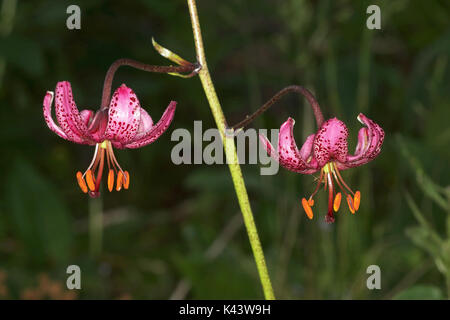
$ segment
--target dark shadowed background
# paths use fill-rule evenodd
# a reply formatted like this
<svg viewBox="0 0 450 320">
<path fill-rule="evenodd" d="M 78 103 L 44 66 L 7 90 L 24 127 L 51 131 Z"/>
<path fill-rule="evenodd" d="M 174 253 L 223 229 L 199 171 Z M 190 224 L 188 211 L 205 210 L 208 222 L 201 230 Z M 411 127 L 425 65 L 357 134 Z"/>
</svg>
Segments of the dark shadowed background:
<svg viewBox="0 0 450 320">
<path fill-rule="evenodd" d="M 193 131 L 193 120 L 202 120 L 204 130 L 215 125 L 198 78 L 186 79 L 148 73 L 124 67 L 116 73 L 114 88 L 123 83 L 134 89 L 146 111 L 157 121 L 171 99 L 179 101 L 175 118 L 168 131 L 155 143 L 145 148 L 115 152 L 120 164 L 131 173 L 130 190 L 103 194 L 99 200 L 90 200 L 77 186 L 75 172 L 86 170 L 95 148 L 64 141 L 48 129 L 42 116 L 42 103 L 46 90 L 54 90 L 57 81 L 70 80 L 78 108 L 98 109 L 105 72 L 115 59 L 126 57 L 152 64 L 169 64 L 152 48 L 151 37 L 192 62 L 195 58 L 189 15 L 185 1 L 136 0 L 132 1 L 3 1 L 0 30 L 1 199 L 0 208 L 0 299 L 74 298 L 79 299 L 264 298 L 227 165 L 174 165 L 171 161 L 171 132 L 178 127 Z M 448 1 L 400 1 L 198 0 L 198 6 L 209 67 L 229 124 L 238 122 L 286 85 L 301 84 L 314 91 L 326 117 L 339 117 L 350 129 L 350 148 L 353 152 L 360 125 L 355 117 L 362 112 L 385 128 L 386 137 L 381 154 L 370 164 L 343 172 L 346 182 L 363 193 L 360 210 L 353 216 L 343 205 L 333 225 L 324 224 L 327 196 L 322 191 L 316 199 L 314 220 L 308 220 L 299 201 L 313 191 L 315 177 L 296 174 L 281 168 L 276 176 L 259 176 L 260 165 L 243 165 L 242 168 L 277 298 L 289 299 L 337 299 L 450 298 L 450 195 L 448 166 L 450 159 L 449 97 L 450 5 Z M 298 143 L 316 129 L 312 114 L 302 98 L 290 94 L 251 125 L 255 128 L 278 128 L 290 115 L 296 120 L 295 133 Z M 379 4 L 382 16 L 382 30 L 366 29 L 367 5 Z M 67 265 L 80 265 L 82 290 L 66 291 Z M 66 8 L 73 3 L 81 6 L 81 30 L 66 29 Z M 381 290 L 366 289 L 366 267 L 377 264 L 381 269 Z M 103 229 L 95 217 L 103 213 Z"/>
</svg>

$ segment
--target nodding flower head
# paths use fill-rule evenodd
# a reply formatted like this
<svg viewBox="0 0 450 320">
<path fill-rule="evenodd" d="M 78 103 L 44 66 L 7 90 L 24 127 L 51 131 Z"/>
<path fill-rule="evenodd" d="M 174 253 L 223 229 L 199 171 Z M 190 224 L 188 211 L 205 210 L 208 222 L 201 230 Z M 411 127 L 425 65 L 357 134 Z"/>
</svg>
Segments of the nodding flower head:
<svg viewBox="0 0 450 320">
<path fill-rule="evenodd" d="M 83 110 L 79 112 L 74 100 L 70 83 L 64 81 L 57 83 L 56 92 L 47 91 L 43 103 L 43 110 L 44 118 L 49 128 L 62 138 L 77 143 L 95 146 L 94 156 L 89 166 L 83 173 L 78 170 L 76 177 L 81 190 L 93 197 L 98 197 L 105 161 L 108 167 L 107 180 L 108 191 L 112 191 L 115 184 L 115 189 L 119 192 L 122 188 L 128 189 L 130 181 L 129 173 L 121 168 L 114 154 L 113 148 L 139 148 L 152 143 L 164 133 L 172 121 L 176 107 L 176 101 L 171 101 L 158 123 L 154 124 L 149 114 L 141 107 L 138 99 L 134 91 L 123 84 L 114 92 L 110 102 L 109 108 L 102 108 L 95 113 L 91 110 Z M 54 122 L 51 113 L 51 105 L 55 97 L 55 112 L 58 125 Z"/>
<path fill-rule="evenodd" d="M 328 212 L 325 219 L 328 223 L 334 222 L 334 216 L 333 211 L 337 212 L 340 206 L 342 195 L 336 190 L 338 186 L 344 194 L 350 211 L 354 214 L 359 208 L 361 196 L 360 191 L 354 192 L 345 182 L 340 171 L 365 164 L 372 160 L 379 154 L 384 138 L 384 131 L 379 125 L 360 113 L 357 119 L 365 126 L 359 130 L 357 147 L 353 155 L 348 153 L 348 130 L 345 124 L 336 118 L 330 119 L 321 123 L 317 120 L 319 128 L 317 132 L 308 136 L 300 150 L 297 147 L 293 134 L 294 119 L 290 118 L 280 127 L 277 152 L 265 136 L 260 135 L 260 139 L 269 155 L 278 160 L 281 165 L 291 171 L 304 174 L 311 174 L 320 171 L 320 175 L 315 189 L 308 199 L 302 198 L 302 205 L 309 219 L 313 218 L 312 206 L 314 205 L 314 197 L 323 182 L 325 191 L 328 187 Z"/>
</svg>

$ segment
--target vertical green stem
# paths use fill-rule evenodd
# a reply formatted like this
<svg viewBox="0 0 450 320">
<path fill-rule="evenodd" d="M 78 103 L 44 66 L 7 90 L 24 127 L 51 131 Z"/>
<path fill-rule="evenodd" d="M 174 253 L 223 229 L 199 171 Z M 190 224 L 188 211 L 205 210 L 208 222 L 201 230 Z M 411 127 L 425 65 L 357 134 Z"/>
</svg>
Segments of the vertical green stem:
<svg viewBox="0 0 450 320">
<path fill-rule="evenodd" d="M 240 207 L 257 267 L 264 294 L 266 299 L 271 300 L 275 299 L 262 248 L 253 216 L 241 170 L 238 163 L 235 145 L 233 137 L 228 137 L 225 135 L 226 121 L 211 78 L 208 69 L 205 56 L 201 32 L 195 0 L 187 0 L 189 9 L 193 31 L 197 60 L 201 64 L 201 69 L 199 75 L 203 88 L 222 139 L 227 160 Z"/>
<path fill-rule="evenodd" d="M 90 198 L 88 206 L 89 208 L 89 243 L 90 253 L 92 257 L 96 257 L 100 254 L 102 249 L 103 225 L 102 213 L 103 209 L 102 198 L 101 196 L 97 198 Z"/>
</svg>

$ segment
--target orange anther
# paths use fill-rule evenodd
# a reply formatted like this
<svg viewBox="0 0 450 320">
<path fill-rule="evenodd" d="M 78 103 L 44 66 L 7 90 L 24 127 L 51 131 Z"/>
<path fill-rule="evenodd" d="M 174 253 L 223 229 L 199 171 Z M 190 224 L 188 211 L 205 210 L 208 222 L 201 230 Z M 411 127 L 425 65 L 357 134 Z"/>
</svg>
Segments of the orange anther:
<svg viewBox="0 0 450 320">
<path fill-rule="evenodd" d="M 87 193 L 88 191 L 88 187 L 87 189 L 86 183 L 83 178 L 82 174 L 79 170 L 76 175 L 77 180 L 80 188 L 84 193 Z"/>
<path fill-rule="evenodd" d="M 88 186 L 90 190 L 91 191 L 95 191 L 95 183 L 93 175 L 91 170 L 88 170 L 86 173 L 86 181 Z"/>
<path fill-rule="evenodd" d="M 128 171 L 124 171 L 124 180 L 123 185 L 125 189 L 128 189 L 130 181 L 129 175 Z"/>
<path fill-rule="evenodd" d="M 108 174 L 108 178 L 107 182 L 108 184 L 108 188 L 109 192 L 111 192 L 114 186 L 114 170 L 112 169 L 110 169 Z"/>
<path fill-rule="evenodd" d="M 354 208 L 356 212 L 359 208 L 360 204 L 360 200 L 361 196 L 360 191 L 356 191 L 355 195 L 354 196 Z"/>
<path fill-rule="evenodd" d="M 350 210 L 353 215 L 355 212 L 354 206 L 353 204 L 353 200 L 351 196 L 349 195 L 347 195 L 347 202 Z"/>
<path fill-rule="evenodd" d="M 313 207 L 312 206 L 314 205 L 314 201 L 311 197 L 308 201 L 309 206 Z"/>
<path fill-rule="evenodd" d="M 119 171 L 117 175 L 117 178 L 116 191 L 120 191 L 122 187 L 123 178 L 123 174 L 122 171 Z"/>
<path fill-rule="evenodd" d="M 302 198 L 302 205 L 309 219 L 312 219 L 313 217 L 313 213 L 311 208 L 308 202 L 305 198 Z"/>
<path fill-rule="evenodd" d="M 341 201 L 341 194 L 342 193 L 338 192 L 335 197 L 334 199 L 333 208 L 336 213 L 339 209 Z"/>
</svg>

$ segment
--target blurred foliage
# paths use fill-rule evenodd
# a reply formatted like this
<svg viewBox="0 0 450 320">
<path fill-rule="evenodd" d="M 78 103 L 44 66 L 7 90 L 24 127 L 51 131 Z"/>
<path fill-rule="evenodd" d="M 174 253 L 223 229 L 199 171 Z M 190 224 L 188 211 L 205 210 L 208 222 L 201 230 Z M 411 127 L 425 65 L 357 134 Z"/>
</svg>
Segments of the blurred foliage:
<svg viewBox="0 0 450 320">
<path fill-rule="evenodd" d="M 423 299 L 430 300 L 439 300 L 444 298 L 440 289 L 432 286 L 421 286 L 417 285 L 405 290 L 395 296 L 395 299 L 402 300 L 425 300 Z"/>
<path fill-rule="evenodd" d="M 134 299 L 201 298 L 262 298 L 262 292 L 226 165 L 173 165 L 170 159 L 171 133 L 175 128 L 193 129 L 193 120 L 202 120 L 204 129 L 215 126 L 198 80 L 150 74 L 124 67 L 117 72 L 114 87 L 124 83 L 133 88 L 142 104 L 156 120 L 171 99 L 179 101 L 176 116 L 168 132 L 148 148 L 116 152 L 117 159 L 131 174 L 130 190 L 103 194 L 103 244 L 100 255 L 92 255 L 90 249 L 89 199 L 78 190 L 74 173 L 87 167 L 94 148 L 66 142 L 48 130 L 42 116 L 42 101 L 46 90 L 53 90 L 57 81 L 70 80 L 78 107 L 96 109 L 100 103 L 103 78 L 109 65 L 122 56 L 158 65 L 167 63 L 151 47 L 151 37 L 190 61 L 195 61 L 190 22 L 185 1 L 137 0 L 133 1 L 79 0 L 82 13 L 81 30 L 68 30 L 65 25 L 70 1 L 3 1 L 0 30 L 1 171 L 0 236 L 0 298 L 130 298 Z M 369 165 L 342 173 L 349 184 L 362 192 L 362 205 L 355 216 L 342 208 L 333 225 L 325 225 L 322 213 L 326 210 L 326 195 L 318 195 L 315 220 L 307 220 L 299 201 L 313 190 L 314 177 L 297 175 L 281 168 L 277 176 L 259 176 L 259 165 L 243 165 L 243 171 L 277 297 L 284 299 L 326 299 L 447 298 L 448 256 L 448 198 L 436 194 L 434 186 L 449 187 L 450 135 L 449 63 L 450 43 L 450 2 L 442 1 L 259 0 L 197 1 L 209 66 L 229 124 L 238 122 L 284 86 L 302 84 L 314 91 L 327 117 L 337 116 L 348 124 L 353 147 L 360 126 L 355 117 L 362 111 L 384 128 L 387 136 L 380 156 Z M 299 141 L 315 130 L 312 115 L 301 98 L 294 96 L 285 98 L 254 123 L 254 128 L 278 128 L 289 115 L 298 120 L 294 131 Z M 82 267 L 82 289 L 74 297 L 60 290 L 67 278 L 66 269 L 72 263 Z M 368 30 L 365 26 L 367 5 L 379 4 L 382 14 L 382 30 Z M 366 289 L 366 267 L 372 264 L 381 266 L 382 290 Z M 442 259 L 447 273 L 435 261 Z M 54 294 L 48 295 L 49 280 Z M 8 10 L 8 4 L 16 5 L 16 10 Z M 436 234 L 442 242 L 434 244 Z"/>
<path fill-rule="evenodd" d="M 437 185 L 426 175 L 415 157 L 409 151 L 403 140 L 399 136 L 398 142 L 403 154 L 409 161 L 411 166 L 415 172 L 418 185 L 425 195 L 435 203 L 442 213 L 438 223 L 444 223 L 444 231 L 442 232 L 438 226 L 433 225 L 434 219 L 429 219 L 432 215 L 432 211 L 426 214 L 419 208 L 414 200 L 407 191 L 406 198 L 407 203 L 419 224 L 419 226 L 411 227 L 406 230 L 408 235 L 414 243 L 428 252 L 433 259 L 438 270 L 442 273 L 446 280 L 447 292 L 450 298 L 450 185 L 444 188 Z M 430 210 L 427 207 L 426 211 Z"/>
</svg>

